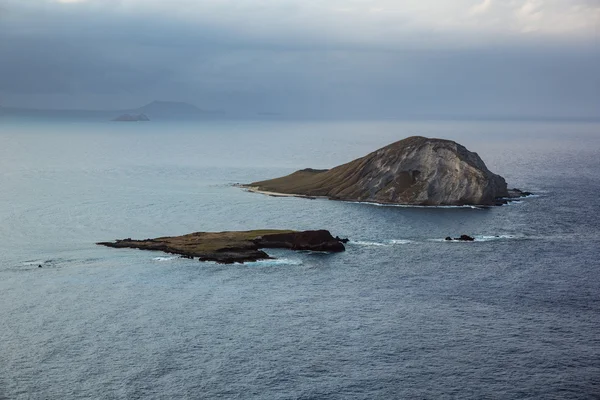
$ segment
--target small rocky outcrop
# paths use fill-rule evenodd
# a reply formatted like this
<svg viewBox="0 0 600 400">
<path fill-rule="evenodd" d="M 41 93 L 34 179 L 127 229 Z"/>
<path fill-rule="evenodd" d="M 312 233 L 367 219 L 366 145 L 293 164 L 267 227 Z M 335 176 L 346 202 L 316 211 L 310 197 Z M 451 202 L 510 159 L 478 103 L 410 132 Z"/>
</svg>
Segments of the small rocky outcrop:
<svg viewBox="0 0 600 400">
<path fill-rule="evenodd" d="M 479 156 L 454 141 L 415 136 L 396 142 L 358 159 L 329 170 L 304 169 L 284 177 L 243 185 L 251 190 L 273 194 L 283 194 L 314 197 L 324 197 L 328 199 L 393 204 L 426 205 L 430 206 L 445 205 L 497 205 L 497 199 L 510 197 L 506 182 L 502 177 L 491 172 Z"/>
<path fill-rule="evenodd" d="M 476 240 L 472 237 L 464 234 L 457 238 L 453 238 L 449 236 L 445 238 L 445 241 L 467 241 L 471 242 Z"/>
<path fill-rule="evenodd" d="M 100 242 L 96 244 L 114 248 L 131 248 L 144 250 L 159 251 L 180 255 L 185 258 L 197 258 L 201 261 L 213 261 L 226 264 L 248 262 L 271 258 L 268 254 L 261 250 L 267 248 L 280 248 L 294 250 L 303 250 L 333 252 L 343 252 L 345 248 L 342 242 L 347 239 L 334 238 L 328 230 L 304 231 L 278 230 L 255 230 L 251 231 L 225 232 L 198 232 L 176 237 L 163 237 L 154 239 L 136 240 L 130 238 L 108 242 Z"/>
<path fill-rule="evenodd" d="M 508 195 L 505 197 L 496 198 L 495 205 L 500 206 L 505 205 L 509 203 L 517 200 L 521 198 L 527 197 L 533 195 L 533 193 L 525 191 L 515 188 L 508 190 Z"/>
</svg>

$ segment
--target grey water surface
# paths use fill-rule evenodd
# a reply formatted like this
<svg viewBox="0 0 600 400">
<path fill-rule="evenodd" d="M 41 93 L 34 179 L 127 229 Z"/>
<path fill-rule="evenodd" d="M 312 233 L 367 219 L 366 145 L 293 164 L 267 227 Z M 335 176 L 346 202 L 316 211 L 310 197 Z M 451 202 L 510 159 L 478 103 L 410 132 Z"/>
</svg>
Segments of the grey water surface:
<svg viewBox="0 0 600 400">
<path fill-rule="evenodd" d="M 598 399 L 600 384 L 600 124 L 527 122 L 272 122 L 120 123 L 0 120 L 0 399 L 172 399 L 176 398 L 303 399 L 439 399 L 446 398 L 559 399 Z M 411 134 L 454 139 L 482 157 L 492 171 L 503 175 L 512 186 L 535 192 L 535 196 L 498 208 L 413 208 L 264 196 L 237 189 L 231 184 L 275 177 L 306 167 L 327 168 L 351 160 Z M 95 242 L 129 237 L 142 238 L 202 231 L 236 230 L 261 228 L 324 229 L 352 240 L 343 254 L 272 252 L 276 260 L 229 266 L 177 258 L 168 254 L 98 247 Z M 466 233 L 478 238 L 474 243 L 445 243 L 443 237 Z"/>
</svg>

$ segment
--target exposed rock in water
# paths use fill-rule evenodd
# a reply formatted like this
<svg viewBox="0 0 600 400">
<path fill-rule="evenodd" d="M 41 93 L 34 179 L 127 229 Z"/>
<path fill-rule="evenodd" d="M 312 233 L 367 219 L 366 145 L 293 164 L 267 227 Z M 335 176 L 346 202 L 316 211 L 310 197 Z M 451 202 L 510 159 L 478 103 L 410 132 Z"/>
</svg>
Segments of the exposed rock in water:
<svg viewBox="0 0 600 400">
<path fill-rule="evenodd" d="M 268 254 L 261 250 L 265 248 L 282 248 L 286 249 L 334 252 L 341 252 L 345 250 L 343 243 L 344 239 L 334 238 L 328 230 L 305 231 L 277 230 L 254 230 L 252 231 L 226 232 L 198 232 L 176 237 L 163 237 L 154 239 L 136 240 L 129 238 L 112 242 L 101 242 L 96 244 L 116 248 L 132 248 L 146 250 L 161 251 L 174 254 L 178 254 L 186 258 L 197 258 L 201 261 L 214 261 L 220 263 L 229 263 L 254 261 L 271 258 Z"/>
<path fill-rule="evenodd" d="M 527 197 L 533 195 L 533 193 L 525 191 L 515 188 L 508 190 L 509 194 L 509 197 L 512 198 Z"/>
<path fill-rule="evenodd" d="M 345 244 L 349 242 L 349 239 L 347 238 L 341 238 L 338 236 L 336 236 L 335 239 Z"/>
<path fill-rule="evenodd" d="M 415 136 L 396 142 L 358 159 L 329 170 L 304 169 L 284 177 L 252 183 L 244 186 L 257 191 L 315 197 L 325 197 L 336 200 L 371 202 L 387 204 L 435 205 L 497 205 L 497 199 L 511 197 L 504 178 L 489 171 L 480 157 L 454 141 Z"/>
<path fill-rule="evenodd" d="M 474 241 L 476 240 L 472 237 L 464 234 L 457 238 L 453 238 L 449 236 L 445 238 L 445 241 Z"/>
</svg>

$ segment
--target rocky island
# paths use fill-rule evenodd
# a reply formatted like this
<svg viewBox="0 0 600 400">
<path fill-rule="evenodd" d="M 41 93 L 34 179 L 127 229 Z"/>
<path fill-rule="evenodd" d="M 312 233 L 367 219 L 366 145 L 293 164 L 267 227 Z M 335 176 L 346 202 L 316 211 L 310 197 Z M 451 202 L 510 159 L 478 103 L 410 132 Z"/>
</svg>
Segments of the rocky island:
<svg viewBox="0 0 600 400">
<path fill-rule="evenodd" d="M 271 248 L 280 248 L 284 249 L 331 252 L 344 252 L 346 239 L 335 238 L 326 230 L 304 231 L 282 230 L 253 230 L 251 231 L 214 232 L 198 232 L 180 236 L 154 238 L 156 239 L 135 240 L 130 238 L 111 242 L 101 242 L 96 244 L 116 248 L 131 248 L 144 250 L 159 251 L 180 255 L 186 258 L 197 258 L 201 261 L 213 261 L 226 264 L 247 262 L 273 258 L 260 249 Z"/>
<path fill-rule="evenodd" d="M 274 195 L 289 195 L 313 198 L 322 197 L 336 200 L 429 206 L 452 205 L 500 205 L 506 203 L 511 197 L 521 197 L 529 193 L 508 189 L 504 178 L 491 172 L 479 156 L 454 141 L 415 136 L 398 141 L 351 162 L 326 170 L 306 169 L 295 172 L 288 176 L 241 185 L 251 191 Z"/>
</svg>

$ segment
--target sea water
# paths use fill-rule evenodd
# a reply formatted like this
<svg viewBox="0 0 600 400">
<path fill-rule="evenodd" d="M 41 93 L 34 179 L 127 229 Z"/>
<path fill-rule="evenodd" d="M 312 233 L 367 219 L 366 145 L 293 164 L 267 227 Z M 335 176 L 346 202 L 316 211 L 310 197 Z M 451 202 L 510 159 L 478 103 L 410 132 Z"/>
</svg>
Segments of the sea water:
<svg viewBox="0 0 600 400">
<path fill-rule="evenodd" d="M 502 398 L 596 399 L 600 390 L 600 123 L 414 121 L 288 122 L 243 121 L 180 123 L 127 123 L 12 120 L 0 124 L 0 399 L 76 399 L 222 398 L 265 399 Z M 302 168 L 329 168 L 411 135 L 452 139 L 479 153 L 490 169 L 506 178 L 510 186 L 533 192 L 535 196 L 496 208 L 417 208 L 263 196 L 231 186 L 286 174 Z M 345 254 L 269 251 L 277 259 L 238 265 L 202 263 L 161 253 L 99 247 L 94 243 L 121 238 L 144 238 L 201 231 L 261 229 L 326 229 L 349 240 Z M 474 235 L 475 243 L 446 243 L 445 236 Z"/>
</svg>

